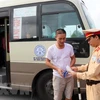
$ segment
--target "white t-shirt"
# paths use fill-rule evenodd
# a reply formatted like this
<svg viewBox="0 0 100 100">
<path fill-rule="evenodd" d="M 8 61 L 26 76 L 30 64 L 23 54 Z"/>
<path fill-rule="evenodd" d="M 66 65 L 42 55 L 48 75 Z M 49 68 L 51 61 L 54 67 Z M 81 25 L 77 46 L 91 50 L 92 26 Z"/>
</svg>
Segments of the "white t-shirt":
<svg viewBox="0 0 100 100">
<path fill-rule="evenodd" d="M 70 44 L 66 43 L 65 44 L 65 45 L 63 49 L 59 49 L 55 46 L 57 45 L 55 44 L 49 47 L 47 52 L 46 57 L 47 58 L 52 61 L 50 62 L 57 67 L 61 68 L 63 71 L 66 71 L 66 67 L 67 65 L 70 66 L 71 58 L 72 55 L 73 57 L 74 53 L 73 48 Z M 57 71 L 53 69 L 53 75 L 60 77 L 61 77 Z"/>
</svg>

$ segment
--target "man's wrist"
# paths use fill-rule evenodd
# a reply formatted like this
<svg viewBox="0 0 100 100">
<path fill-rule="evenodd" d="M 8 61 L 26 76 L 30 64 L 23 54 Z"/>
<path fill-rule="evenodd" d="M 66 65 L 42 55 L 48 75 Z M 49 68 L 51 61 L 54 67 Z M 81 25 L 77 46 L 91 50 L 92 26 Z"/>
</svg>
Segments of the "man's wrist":
<svg viewBox="0 0 100 100">
<path fill-rule="evenodd" d="M 58 68 L 57 67 L 53 65 L 54 70 L 58 71 Z"/>
</svg>

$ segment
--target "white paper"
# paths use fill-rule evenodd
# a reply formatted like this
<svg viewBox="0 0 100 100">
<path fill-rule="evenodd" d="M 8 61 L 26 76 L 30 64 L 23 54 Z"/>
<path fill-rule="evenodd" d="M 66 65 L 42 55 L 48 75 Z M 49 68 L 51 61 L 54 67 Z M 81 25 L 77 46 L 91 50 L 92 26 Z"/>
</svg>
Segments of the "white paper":
<svg viewBox="0 0 100 100">
<path fill-rule="evenodd" d="M 68 72 L 72 72 L 74 71 L 70 68 L 71 67 L 67 65 L 66 68 L 66 69 Z"/>
</svg>

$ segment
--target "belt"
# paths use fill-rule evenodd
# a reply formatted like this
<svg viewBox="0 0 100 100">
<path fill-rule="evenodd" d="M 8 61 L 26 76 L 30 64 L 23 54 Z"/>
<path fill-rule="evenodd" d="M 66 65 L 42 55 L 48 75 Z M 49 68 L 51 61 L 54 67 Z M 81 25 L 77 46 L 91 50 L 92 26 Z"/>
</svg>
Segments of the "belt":
<svg viewBox="0 0 100 100">
<path fill-rule="evenodd" d="M 97 84 L 100 83 L 100 81 L 88 80 L 86 80 L 86 84 L 92 86 L 93 84 Z"/>
</svg>

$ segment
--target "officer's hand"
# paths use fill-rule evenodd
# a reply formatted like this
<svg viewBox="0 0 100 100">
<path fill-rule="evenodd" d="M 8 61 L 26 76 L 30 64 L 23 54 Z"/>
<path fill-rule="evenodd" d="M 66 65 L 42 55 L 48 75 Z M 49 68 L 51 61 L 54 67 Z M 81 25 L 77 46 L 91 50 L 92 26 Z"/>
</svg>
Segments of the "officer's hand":
<svg viewBox="0 0 100 100">
<path fill-rule="evenodd" d="M 77 77 L 77 73 L 73 71 L 72 71 L 68 73 L 75 77 Z"/>
<path fill-rule="evenodd" d="M 71 67 L 72 70 L 76 72 L 78 71 L 78 68 L 76 67 Z"/>
</svg>

